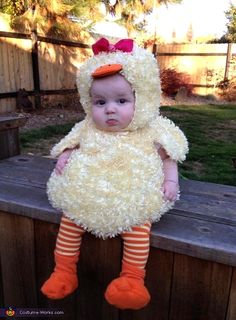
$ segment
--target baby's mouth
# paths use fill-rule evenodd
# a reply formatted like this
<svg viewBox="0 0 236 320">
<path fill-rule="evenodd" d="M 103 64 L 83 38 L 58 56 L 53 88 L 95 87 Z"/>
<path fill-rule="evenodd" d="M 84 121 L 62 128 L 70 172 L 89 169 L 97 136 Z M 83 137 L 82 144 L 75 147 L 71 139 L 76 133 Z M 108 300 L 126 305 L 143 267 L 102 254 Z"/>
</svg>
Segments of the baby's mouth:
<svg viewBox="0 0 236 320">
<path fill-rule="evenodd" d="M 118 120 L 114 119 L 108 119 L 107 121 L 106 119 L 106 124 L 109 126 L 114 126 L 118 124 Z"/>
</svg>

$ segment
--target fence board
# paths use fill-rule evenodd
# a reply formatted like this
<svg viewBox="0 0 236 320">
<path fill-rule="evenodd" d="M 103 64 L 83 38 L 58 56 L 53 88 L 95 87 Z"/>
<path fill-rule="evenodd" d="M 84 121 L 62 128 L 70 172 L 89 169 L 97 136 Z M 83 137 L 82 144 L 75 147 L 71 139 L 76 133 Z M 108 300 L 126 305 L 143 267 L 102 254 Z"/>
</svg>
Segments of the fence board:
<svg viewBox="0 0 236 320">
<path fill-rule="evenodd" d="M 40 86 L 42 90 L 52 89 L 56 90 L 61 89 L 69 89 L 75 87 L 76 71 L 84 55 L 88 55 L 90 49 L 84 49 L 73 47 L 69 47 L 48 43 L 41 42 L 39 45 L 39 57 L 40 79 Z"/>
<path fill-rule="evenodd" d="M 232 273 L 232 267 L 217 263 L 211 264 L 209 262 L 181 255 L 175 254 L 174 269 L 172 292 L 172 298 L 170 309 L 170 320 L 200 320 L 212 319 L 219 320 L 225 319 L 227 310 L 226 309 Z"/>
<path fill-rule="evenodd" d="M 232 280 L 231 290 L 230 293 L 229 300 L 228 311 L 226 320 L 232 320 L 236 319 L 236 302 L 235 304 L 236 298 L 236 269 L 234 269 Z"/>
<path fill-rule="evenodd" d="M 203 95 L 216 94 L 216 83 L 224 79 L 226 65 L 227 51 L 228 44 L 162 44 L 157 46 L 157 57 L 161 70 L 168 68 L 172 68 L 189 75 L 189 81 L 194 87 L 194 92 Z M 40 80 L 40 88 L 43 90 L 54 90 L 71 89 L 75 88 L 75 84 L 76 70 L 83 60 L 91 54 L 91 50 L 88 45 L 65 41 L 53 40 L 38 36 L 38 43 L 39 68 Z M 24 88 L 32 94 L 34 94 L 34 85 L 33 81 L 31 52 L 32 42 L 28 35 L 21 35 L 20 39 L 17 34 L 13 39 L 14 33 L 6 33 L 0 32 L 0 59 L 2 66 L 0 69 L 0 93 L 16 93 L 20 88 Z M 15 110 L 15 97 L 2 97 L 0 100 L 0 113 Z M 232 44 L 232 55 L 236 55 L 236 44 Z"/>
<path fill-rule="evenodd" d="M 24 307 L 29 307 L 37 305 L 37 295 L 35 271 L 34 235 L 33 220 L 24 217 L 16 216 L 12 219 L 7 213 L 0 211 L 0 246 L 1 264 L 2 276 L 4 280 L 3 286 L 4 300 L 5 306 Z"/>
<path fill-rule="evenodd" d="M 17 92 L 20 88 L 24 88 L 28 91 L 33 89 L 33 84 L 32 71 L 31 64 L 32 66 L 31 57 L 31 40 L 21 39 L 17 39 L 2 37 L 0 44 L 1 69 L 0 80 L 0 93 L 13 92 Z M 5 99 L 0 99 L 0 104 L 1 112 L 6 112 L 10 111 L 15 110 L 16 104 L 16 98 L 7 98 Z"/>
<path fill-rule="evenodd" d="M 120 271 L 121 257 L 121 243 L 120 236 L 112 239 L 104 240 L 96 238 L 90 234 L 84 234 L 81 250 L 81 257 L 78 266 L 79 274 L 78 307 L 79 320 L 88 320 L 101 319 L 118 320 L 118 310 L 110 305 L 105 301 L 104 294 L 107 286 L 114 278 L 118 277 Z"/>
<path fill-rule="evenodd" d="M 223 79 L 225 71 L 227 54 L 227 48 L 228 44 L 168 44 L 166 45 L 159 45 L 157 48 L 157 57 L 161 70 L 169 68 L 172 68 L 180 72 L 188 73 L 190 77 L 190 83 L 194 85 L 194 92 L 200 94 L 206 95 L 216 93 L 215 86 L 218 81 Z M 232 54 L 236 54 L 236 47 L 234 43 L 232 46 Z M 212 72 L 212 76 L 208 75 Z"/>
</svg>

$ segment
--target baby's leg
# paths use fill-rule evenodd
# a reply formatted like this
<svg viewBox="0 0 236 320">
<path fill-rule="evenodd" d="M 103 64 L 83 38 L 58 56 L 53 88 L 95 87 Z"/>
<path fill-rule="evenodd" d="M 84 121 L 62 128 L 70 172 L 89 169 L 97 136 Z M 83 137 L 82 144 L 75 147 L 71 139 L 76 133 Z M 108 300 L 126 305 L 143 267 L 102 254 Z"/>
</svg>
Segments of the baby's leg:
<svg viewBox="0 0 236 320">
<path fill-rule="evenodd" d="M 150 300 L 150 296 L 148 291 L 144 285 L 145 269 L 149 253 L 150 237 L 150 230 L 151 224 L 147 223 L 142 226 L 133 227 L 130 232 L 125 232 L 121 235 L 124 241 L 123 257 L 122 264 L 122 270 L 119 277 L 111 282 L 106 291 L 105 296 L 106 300 L 111 304 L 121 309 L 139 309 L 147 305 Z"/>
<path fill-rule="evenodd" d="M 41 290 L 48 298 L 55 299 L 59 299 L 63 298 L 71 293 L 76 289 L 78 285 L 77 270 L 77 262 L 78 262 L 82 237 L 85 231 L 63 215 L 62 218 L 57 238 L 55 252 L 54 251 L 55 259 L 55 266 L 54 271 L 51 275 L 49 279 L 43 284 Z"/>
</svg>

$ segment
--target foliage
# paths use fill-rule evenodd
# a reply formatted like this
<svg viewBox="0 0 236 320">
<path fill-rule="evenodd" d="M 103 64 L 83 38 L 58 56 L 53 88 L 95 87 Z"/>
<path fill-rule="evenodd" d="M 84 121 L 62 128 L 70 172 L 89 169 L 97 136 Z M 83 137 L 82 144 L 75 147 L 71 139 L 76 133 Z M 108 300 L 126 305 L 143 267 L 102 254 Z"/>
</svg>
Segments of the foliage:
<svg viewBox="0 0 236 320">
<path fill-rule="evenodd" d="M 167 5 L 169 3 L 181 3 L 183 0 L 127 0 L 123 1 L 119 0 L 113 1 L 113 5 L 109 0 L 105 0 L 101 2 L 103 2 L 106 7 L 108 12 L 118 17 L 119 18 L 116 22 L 124 26 L 127 30 L 129 35 L 134 31 L 141 31 L 145 27 L 146 23 L 147 14 L 148 16 L 154 9 L 163 4 Z"/>
<path fill-rule="evenodd" d="M 101 4 L 104 4 L 107 12 L 117 16 L 117 22 L 124 26 L 130 35 L 134 30 L 142 32 L 146 24 L 146 16 L 152 12 L 155 8 L 162 4 L 175 3 L 179 3 L 183 0 L 117 0 L 112 2 L 109 0 L 98 1 L 100 0 L 13 0 L 0 0 L 0 12 L 11 14 L 12 22 L 12 28 L 21 32 L 30 32 L 36 28 L 43 33 L 47 35 L 60 37 L 64 38 L 68 35 L 74 37 L 79 36 L 81 30 L 86 30 L 90 31 L 95 23 L 103 19 L 106 13 L 102 13 Z M 73 23 L 73 21 L 78 23 Z"/>
<path fill-rule="evenodd" d="M 228 11 L 226 11 L 226 18 L 228 19 L 227 28 L 228 29 L 227 34 L 227 39 L 231 42 L 236 42 L 236 5 L 233 5 L 231 2 L 231 4 Z"/>
<path fill-rule="evenodd" d="M 207 42 L 207 43 L 212 44 L 223 43 L 227 43 L 229 42 L 229 38 L 228 40 L 227 35 L 224 35 L 219 38 L 215 38 L 208 41 Z"/>
<path fill-rule="evenodd" d="M 162 90 L 166 95 L 172 96 L 176 95 L 180 88 L 185 88 L 189 96 L 192 92 L 192 88 L 190 84 L 189 75 L 185 73 L 176 71 L 175 69 L 167 68 L 168 69 L 163 69 L 160 74 Z"/>
<path fill-rule="evenodd" d="M 230 101 L 236 101 L 236 57 L 232 56 L 232 57 L 229 63 L 228 75 L 225 79 L 224 76 L 223 71 L 218 74 L 216 73 L 212 70 L 212 77 L 214 77 L 215 78 L 214 85 L 217 90 L 216 93 L 225 100 Z"/>
<path fill-rule="evenodd" d="M 220 90 L 219 95 L 224 99 L 228 101 L 236 101 L 236 77 L 234 77 L 230 79 L 227 78 L 221 81 L 217 84 L 217 86 Z"/>
<path fill-rule="evenodd" d="M 97 0 L 84 1 L 70 0 L 11 0 L 13 1 L 5 0 L 0 1 L 0 11 L 7 13 L 11 15 L 11 27 L 15 30 L 21 32 L 30 32 L 37 29 L 38 33 L 49 36 L 64 38 L 68 37 L 71 39 L 84 40 L 86 37 L 86 32 L 84 32 L 95 20 L 98 21 L 103 17 L 98 8 L 101 2 Z M 75 23 L 70 17 L 77 14 L 83 18 Z"/>
</svg>

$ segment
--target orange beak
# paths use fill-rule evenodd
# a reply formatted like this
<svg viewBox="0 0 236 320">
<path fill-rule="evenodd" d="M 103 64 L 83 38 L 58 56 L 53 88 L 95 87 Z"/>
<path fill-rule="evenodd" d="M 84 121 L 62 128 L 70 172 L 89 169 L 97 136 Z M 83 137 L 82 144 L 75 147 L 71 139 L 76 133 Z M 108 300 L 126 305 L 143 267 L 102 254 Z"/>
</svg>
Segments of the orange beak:
<svg viewBox="0 0 236 320">
<path fill-rule="evenodd" d="M 93 79 L 94 78 L 98 78 L 107 76 L 112 75 L 117 73 L 123 69 L 123 66 L 120 64 L 107 64 L 102 66 L 101 66 L 95 70 L 92 74 Z"/>
</svg>

